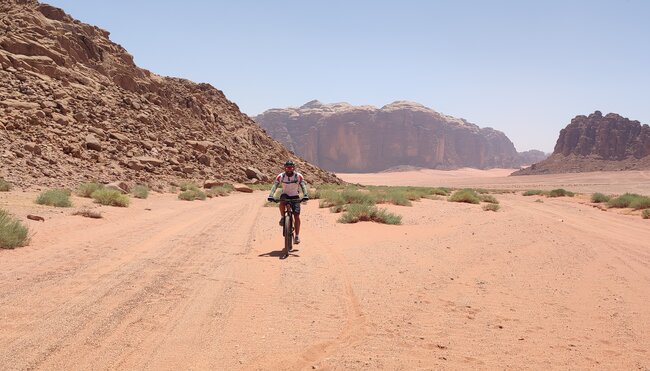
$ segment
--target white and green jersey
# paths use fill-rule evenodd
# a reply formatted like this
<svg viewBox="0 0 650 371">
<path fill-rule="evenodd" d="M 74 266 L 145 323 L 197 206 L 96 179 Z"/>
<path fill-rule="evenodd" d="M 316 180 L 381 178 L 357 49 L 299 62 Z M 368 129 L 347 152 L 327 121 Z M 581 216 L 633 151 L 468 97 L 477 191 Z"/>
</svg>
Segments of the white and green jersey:
<svg viewBox="0 0 650 371">
<path fill-rule="evenodd" d="M 292 175 L 290 176 L 283 172 L 277 176 L 274 183 L 270 193 L 269 197 L 273 197 L 278 186 L 282 186 L 282 194 L 286 194 L 287 196 L 294 197 L 299 196 L 300 189 L 302 190 L 304 197 L 308 197 L 305 181 L 303 176 L 299 173 L 294 171 Z"/>
</svg>

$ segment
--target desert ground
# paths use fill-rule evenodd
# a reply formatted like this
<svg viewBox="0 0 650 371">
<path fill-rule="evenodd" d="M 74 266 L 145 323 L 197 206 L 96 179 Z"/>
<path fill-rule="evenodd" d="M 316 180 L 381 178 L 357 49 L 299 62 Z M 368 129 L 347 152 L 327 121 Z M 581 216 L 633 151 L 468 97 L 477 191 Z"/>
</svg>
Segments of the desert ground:
<svg viewBox="0 0 650 371">
<path fill-rule="evenodd" d="M 391 226 L 367 222 L 345 225 L 336 222 L 337 216 L 312 201 L 303 207 L 303 241 L 285 261 L 278 258 L 282 242 L 277 209 L 263 207 L 266 193 L 258 192 L 194 202 L 178 201 L 175 194 L 154 194 L 145 200 L 134 199 L 129 209 L 93 206 L 88 199 L 74 198 L 74 209 L 57 209 L 33 204 L 37 192 L 0 192 L 0 206 L 26 221 L 34 234 L 29 246 L 0 252 L 0 368 L 4 370 L 45 369 L 225 370 L 310 369 L 490 369 L 598 369 L 649 370 L 650 360 L 650 222 L 631 212 L 601 210 L 588 203 L 589 192 L 621 193 L 627 191 L 650 194 L 650 172 L 618 172 L 508 178 L 505 170 L 418 173 L 342 174 L 344 180 L 361 183 L 526 189 L 562 187 L 585 194 L 572 198 L 556 198 L 523 197 L 520 193 L 496 194 L 502 209 L 496 213 L 482 211 L 481 206 L 426 199 L 409 206 L 385 206 L 403 217 L 403 226 Z M 70 215 L 85 203 L 100 210 L 105 218 L 96 220 Z M 25 220 L 27 214 L 43 215 L 45 222 Z"/>
</svg>

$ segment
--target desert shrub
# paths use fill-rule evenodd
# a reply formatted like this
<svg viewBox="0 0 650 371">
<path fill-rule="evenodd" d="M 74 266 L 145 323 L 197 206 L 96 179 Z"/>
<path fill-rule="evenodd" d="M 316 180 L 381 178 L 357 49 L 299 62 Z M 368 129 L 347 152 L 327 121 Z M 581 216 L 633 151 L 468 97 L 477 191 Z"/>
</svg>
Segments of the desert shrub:
<svg viewBox="0 0 650 371">
<path fill-rule="evenodd" d="M 608 202 L 611 198 L 611 197 L 602 193 L 593 193 L 591 197 L 591 202 L 594 203 L 604 203 Z"/>
<path fill-rule="evenodd" d="M 145 185 L 136 185 L 131 189 L 131 193 L 135 198 L 144 199 L 148 198 L 149 192 L 149 188 Z"/>
<path fill-rule="evenodd" d="M 650 219 L 650 209 L 647 209 L 643 210 L 641 215 L 643 219 Z"/>
<path fill-rule="evenodd" d="M 492 204 L 499 204 L 499 202 L 494 196 L 486 194 L 481 194 L 479 197 L 481 202 L 484 202 Z"/>
<path fill-rule="evenodd" d="M 256 184 L 251 184 L 247 185 L 252 189 L 255 190 L 266 191 L 270 191 L 273 185 L 273 183 L 254 183 Z"/>
<path fill-rule="evenodd" d="M 115 189 L 105 188 L 100 189 L 92 193 L 91 197 L 94 199 L 96 203 L 107 206 L 128 207 L 130 200 L 127 196 L 123 194 L 119 191 Z"/>
<path fill-rule="evenodd" d="M 14 217 L 4 210 L 0 208 L 0 248 L 11 249 L 27 245 L 29 241 L 29 229 L 22 224 L 20 220 Z"/>
<path fill-rule="evenodd" d="M 611 199 L 607 203 L 609 207 L 616 208 L 625 208 L 629 207 L 635 209 L 641 209 L 650 208 L 650 197 L 644 196 L 638 194 L 630 193 L 626 193 L 622 195 Z"/>
<path fill-rule="evenodd" d="M 7 192 L 11 190 L 12 189 L 12 185 L 8 182 L 2 178 L 0 178 L 0 192 Z"/>
<path fill-rule="evenodd" d="M 368 192 L 363 192 L 353 188 L 349 188 L 341 191 L 341 196 L 347 204 L 375 204 L 375 197 Z"/>
<path fill-rule="evenodd" d="M 476 204 L 480 204 L 480 199 L 478 194 L 474 190 L 470 189 L 462 189 L 464 190 L 459 190 L 455 192 L 447 199 L 451 202 L 458 202 Z"/>
<path fill-rule="evenodd" d="M 530 196 L 539 195 L 543 195 L 545 192 L 541 190 L 528 190 L 523 193 L 523 196 Z"/>
<path fill-rule="evenodd" d="M 384 209 L 379 209 L 375 206 L 367 204 L 351 204 L 346 207 L 345 213 L 337 221 L 341 223 L 356 223 L 360 221 L 372 221 L 385 224 L 392 224 L 394 225 L 401 224 L 401 216 L 389 212 Z"/>
<path fill-rule="evenodd" d="M 559 189 L 554 189 L 549 192 L 548 196 L 551 197 L 574 197 L 575 194 L 574 193 L 561 188 Z"/>
<path fill-rule="evenodd" d="M 483 195 L 488 194 L 489 192 L 489 190 L 481 188 L 474 188 L 473 190 L 477 193 Z"/>
<path fill-rule="evenodd" d="M 91 198 L 92 193 L 96 191 L 105 187 L 101 184 L 96 182 L 87 182 L 79 185 L 78 189 L 76 190 L 76 194 L 81 197 L 90 198 Z"/>
<path fill-rule="evenodd" d="M 539 203 L 543 203 L 545 202 L 541 199 L 537 199 L 533 202 Z"/>
<path fill-rule="evenodd" d="M 370 189 L 371 194 L 374 199 L 375 203 L 386 203 L 403 206 L 411 206 L 412 204 L 410 198 L 413 198 L 413 195 L 411 195 L 406 191 L 402 189 L 392 188 L 385 188 L 380 189 L 379 188 L 375 189 Z"/>
<path fill-rule="evenodd" d="M 452 190 L 448 188 L 442 187 L 438 187 L 434 188 L 431 188 L 429 189 L 430 195 L 447 196 L 450 194 L 451 194 Z"/>
<path fill-rule="evenodd" d="M 495 212 L 499 210 L 500 208 L 500 206 L 498 204 L 494 203 L 488 203 L 490 204 L 483 205 L 482 208 L 485 211 L 493 211 Z"/>
<path fill-rule="evenodd" d="M 89 218 L 98 219 L 102 218 L 102 214 L 100 212 L 87 209 L 82 209 L 73 213 L 72 215 L 77 216 L 81 216 Z"/>
<path fill-rule="evenodd" d="M 321 198 L 319 203 L 319 207 L 322 208 L 333 207 L 331 206 L 341 205 L 345 204 L 345 200 L 340 193 L 334 190 L 325 190 L 320 193 Z"/>
<path fill-rule="evenodd" d="M 207 196 L 204 192 L 198 189 L 187 189 L 179 194 L 178 197 L 181 200 L 189 201 L 200 200 L 205 200 Z"/>
<path fill-rule="evenodd" d="M 319 200 L 321 197 L 321 192 L 320 188 L 312 188 L 308 190 L 310 199 L 315 200 Z"/>
<path fill-rule="evenodd" d="M 51 189 L 43 192 L 39 195 L 35 201 L 37 204 L 50 206 L 61 207 L 68 207 L 72 206 L 70 199 L 70 192 L 66 190 L 62 189 Z"/>
<path fill-rule="evenodd" d="M 645 209 L 650 208 L 650 197 L 644 196 L 642 196 L 635 199 L 630 203 L 630 207 L 636 210 Z"/>
<path fill-rule="evenodd" d="M 181 191 L 196 190 L 200 189 L 199 188 L 197 184 L 193 182 L 189 181 L 184 181 L 180 183 L 178 187 L 179 187 Z"/>
<path fill-rule="evenodd" d="M 212 187 L 209 191 L 206 192 L 206 195 L 211 198 L 216 196 L 220 197 L 227 196 L 232 192 L 233 192 L 234 188 L 232 185 L 225 185 L 225 184 L 222 186 L 216 186 Z"/>
</svg>

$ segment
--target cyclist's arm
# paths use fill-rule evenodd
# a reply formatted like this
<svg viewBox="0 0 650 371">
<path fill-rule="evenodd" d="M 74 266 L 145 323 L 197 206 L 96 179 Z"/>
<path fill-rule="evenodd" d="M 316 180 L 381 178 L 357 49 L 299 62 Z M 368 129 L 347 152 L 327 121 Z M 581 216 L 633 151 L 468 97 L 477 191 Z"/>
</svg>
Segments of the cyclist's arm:
<svg viewBox="0 0 650 371">
<path fill-rule="evenodd" d="M 304 180 L 305 179 L 301 180 L 299 184 L 301 188 L 303 193 L 303 197 L 309 198 L 308 194 L 306 184 Z"/>
<path fill-rule="evenodd" d="M 271 189 L 270 193 L 268 197 L 273 198 L 277 189 L 280 184 L 280 182 L 276 179 Z"/>
</svg>

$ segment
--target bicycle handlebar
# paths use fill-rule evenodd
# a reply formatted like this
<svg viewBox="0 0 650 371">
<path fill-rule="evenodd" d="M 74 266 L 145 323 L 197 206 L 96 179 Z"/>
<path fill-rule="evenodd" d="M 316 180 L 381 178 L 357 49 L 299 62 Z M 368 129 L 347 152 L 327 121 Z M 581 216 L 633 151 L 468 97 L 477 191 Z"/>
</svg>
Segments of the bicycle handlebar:
<svg viewBox="0 0 650 371">
<path fill-rule="evenodd" d="M 305 200 L 304 198 L 298 199 L 275 199 L 275 197 L 271 202 L 278 203 L 282 201 L 289 202 L 301 203 L 306 201 Z"/>
</svg>

